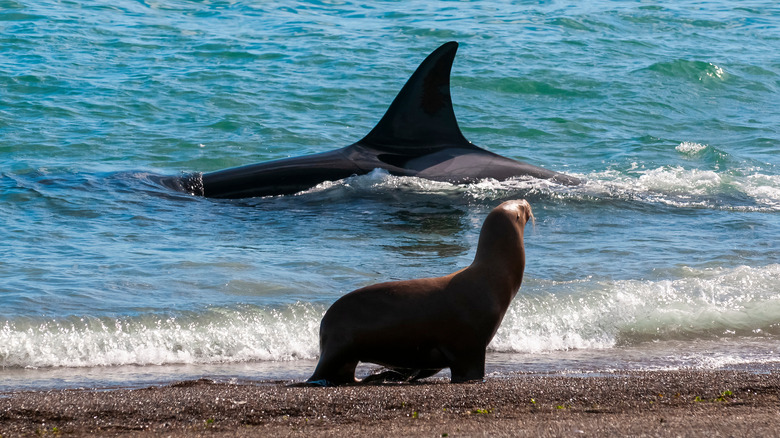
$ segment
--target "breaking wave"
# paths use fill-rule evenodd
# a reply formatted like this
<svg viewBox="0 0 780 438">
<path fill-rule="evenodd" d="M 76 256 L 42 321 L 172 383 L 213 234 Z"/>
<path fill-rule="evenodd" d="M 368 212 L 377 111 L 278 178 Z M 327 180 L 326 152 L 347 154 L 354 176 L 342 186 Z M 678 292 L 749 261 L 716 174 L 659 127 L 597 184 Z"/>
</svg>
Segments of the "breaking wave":
<svg viewBox="0 0 780 438">
<path fill-rule="evenodd" d="M 732 269 L 683 270 L 683 277 L 675 280 L 645 281 L 640 280 L 552 282 L 529 278 L 515 299 L 489 349 L 494 352 L 529 353 L 633 347 L 647 342 L 733 339 L 738 337 L 776 343 L 780 335 L 780 264 L 757 268 L 743 266 Z M 318 354 L 318 326 L 326 306 L 300 302 L 279 308 L 268 308 L 246 305 L 230 308 L 214 308 L 172 316 L 145 314 L 117 318 L 103 317 L 73 317 L 61 319 L 17 318 L 0 325 L 0 366 L 16 368 L 114 366 L 119 365 L 207 364 L 257 361 L 290 361 L 316 358 Z"/>
</svg>

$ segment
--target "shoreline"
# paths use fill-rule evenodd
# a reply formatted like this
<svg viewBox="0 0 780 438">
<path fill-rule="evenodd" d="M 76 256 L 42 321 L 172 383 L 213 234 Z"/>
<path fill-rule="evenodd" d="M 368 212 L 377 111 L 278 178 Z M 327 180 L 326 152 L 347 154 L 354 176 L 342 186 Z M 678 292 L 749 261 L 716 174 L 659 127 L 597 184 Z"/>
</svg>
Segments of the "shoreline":
<svg viewBox="0 0 780 438">
<path fill-rule="evenodd" d="M 773 352 L 778 348 L 768 340 L 737 338 L 736 339 L 698 340 L 694 342 L 662 341 L 605 349 L 559 350 L 536 353 L 530 352 L 524 353 L 487 351 L 485 376 L 489 379 L 529 374 L 534 375 L 558 374 L 572 376 L 585 376 L 612 375 L 623 372 L 690 370 L 712 371 L 725 370 L 764 373 L 780 370 L 780 358 Z M 265 360 L 209 363 L 183 363 L 65 366 L 30 368 L 7 367 L 0 370 L 0 394 L 9 392 L 88 388 L 113 389 L 134 389 L 165 385 L 181 380 L 196 380 L 204 377 L 219 382 L 232 383 L 301 380 L 308 379 L 318 362 L 313 358 L 284 361 Z M 360 377 L 368 375 L 381 367 L 372 364 L 360 363 L 356 375 Z M 449 370 L 445 370 L 433 377 L 449 377 Z"/>
<path fill-rule="evenodd" d="M 289 382 L 245 381 L 238 383 L 217 383 L 207 379 L 191 380 L 139 389 L 21 391 L 0 393 L 0 434 L 1 438 L 51 434 L 73 436 L 299 436 L 341 436 L 349 434 L 393 436 L 550 436 L 585 434 L 601 436 L 651 435 L 710 436 L 729 435 L 780 436 L 780 371 L 763 372 L 683 370 L 679 371 L 622 371 L 610 375 L 574 376 L 563 374 L 517 374 L 507 377 L 489 378 L 482 384 L 450 384 L 446 378 L 431 378 L 417 384 L 389 384 L 327 388 L 301 388 L 285 386 Z"/>
</svg>

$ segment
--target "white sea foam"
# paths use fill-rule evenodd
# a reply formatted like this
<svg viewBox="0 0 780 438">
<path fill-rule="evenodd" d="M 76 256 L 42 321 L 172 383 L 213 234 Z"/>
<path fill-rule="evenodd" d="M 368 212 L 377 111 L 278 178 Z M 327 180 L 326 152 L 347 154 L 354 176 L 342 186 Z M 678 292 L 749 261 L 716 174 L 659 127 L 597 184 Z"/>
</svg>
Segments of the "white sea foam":
<svg viewBox="0 0 780 438">
<path fill-rule="evenodd" d="M 774 211 L 780 211 L 780 175 L 752 174 L 743 179 L 735 181 L 735 185 L 743 192 L 752 198 L 756 200 L 758 204 L 763 205 Z"/>
<path fill-rule="evenodd" d="M 121 365 L 199 364 L 267 360 L 278 361 L 315 358 L 318 353 L 317 342 L 319 321 L 324 310 L 309 304 L 299 303 L 280 310 L 249 307 L 234 309 L 216 309 L 174 317 L 163 317 L 148 315 L 116 319 L 104 318 L 75 318 L 59 320 L 6 322 L 0 329 L 0 367 L 75 367 Z"/>
<path fill-rule="evenodd" d="M 587 174 L 571 174 L 586 182 L 578 186 L 563 186 L 550 181 L 531 178 L 514 178 L 503 181 L 488 179 L 469 184 L 455 184 L 433 181 L 415 177 L 400 177 L 391 175 L 384 170 L 377 169 L 366 175 L 356 176 L 333 182 L 325 182 L 300 194 L 335 197 L 352 196 L 356 193 L 371 194 L 385 194 L 389 192 L 399 192 L 410 195 L 460 197 L 469 200 L 482 201 L 493 200 L 516 196 L 528 197 L 539 196 L 558 199 L 593 200 L 611 199 L 655 203 L 676 207 L 745 211 L 780 211 L 780 176 L 761 173 L 754 170 L 724 171 L 692 169 L 681 166 L 662 166 L 650 169 L 635 167 L 624 173 L 613 169 Z M 685 153 L 696 153 L 708 147 L 692 143 L 684 143 L 677 147 Z"/>
<path fill-rule="evenodd" d="M 665 166 L 652 169 L 635 169 L 628 173 L 611 170 L 593 173 L 586 176 L 586 185 L 568 191 L 565 196 L 575 198 L 615 199 L 653 203 L 683 208 L 701 208 L 740 211 L 780 211 L 780 177 L 751 171 L 721 172 L 711 170 L 691 169 L 680 166 Z"/>
<path fill-rule="evenodd" d="M 637 186 L 645 191 L 666 194 L 676 194 L 697 195 L 712 194 L 719 185 L 723 184 L 723 176 L 713 171 L 693 169 L 685 169 L 678 166 L 676 167 L 667 167 L 654 169 L 643 172 L 639 177 Z"/>
</svg>

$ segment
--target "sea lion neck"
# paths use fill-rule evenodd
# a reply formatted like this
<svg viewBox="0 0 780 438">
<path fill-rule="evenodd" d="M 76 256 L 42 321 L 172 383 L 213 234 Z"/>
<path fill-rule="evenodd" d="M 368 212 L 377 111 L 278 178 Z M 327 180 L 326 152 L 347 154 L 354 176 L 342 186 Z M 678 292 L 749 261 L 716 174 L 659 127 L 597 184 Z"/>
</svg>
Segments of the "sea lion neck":
<svg viewBox="0 0 780 438">
<path fill-rule="evenodd" d="M 500 274 L 493 278 L 504 278 L 513 296 L 521 285 L 525 263 L 525 255 L 523 237 L 525 224 L 530 216 L 530 206 L 524 201 L 508 201 L 493 209 L 485 220 L 482 227 L 475 257 L 471 267 L 478 269 L 485 269 Z"/>
</svg>

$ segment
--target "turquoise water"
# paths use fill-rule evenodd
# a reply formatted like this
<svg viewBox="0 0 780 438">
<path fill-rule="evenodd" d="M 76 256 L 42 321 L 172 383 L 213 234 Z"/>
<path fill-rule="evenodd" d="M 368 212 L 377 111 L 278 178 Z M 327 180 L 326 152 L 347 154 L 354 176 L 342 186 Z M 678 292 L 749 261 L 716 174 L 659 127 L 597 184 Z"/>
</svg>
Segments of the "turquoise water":
<svg viewBox="0 0 780 438">
<path fill-rule="evenodd" d="M 318 322 L 326 307 L 345 292 L 375 282 L 446 274 L 471 263 L 482 219 L 502 200 L 522 197 L 531 201 L 537 220 L 526 231 L 527 264 L 524 283 L 490 349 L 488 371 L 495 376 L 510 372 L 596 372 L 618 369 L 719 368 L 776 369 L 780 360 L 780 105 L 780 8 L 773 2 L 589 2 L 580 6 L 554 2 L 318 2 L 124 1 L 61 2 L 0 0 L 0 321 L 0 388 L 134 385 L 205 375 L 227 378 L 304 379 L 316 364 Z M 450 80 L 455 111 L 465 137 L 487 150 L 586 179 L 584 186 L 565 187 L 538 180 L 488 181 L 460 186 L 378 173 L 323 184 L 298 195 L 233 201 L 203 199 L 169 191 L 155 183 L 153 176 L 212 170 L 335 149 L 357 141 L 373 127 L 411 73 L 428 53 L 450 39 L 461 43 Z"/>
</svg>

